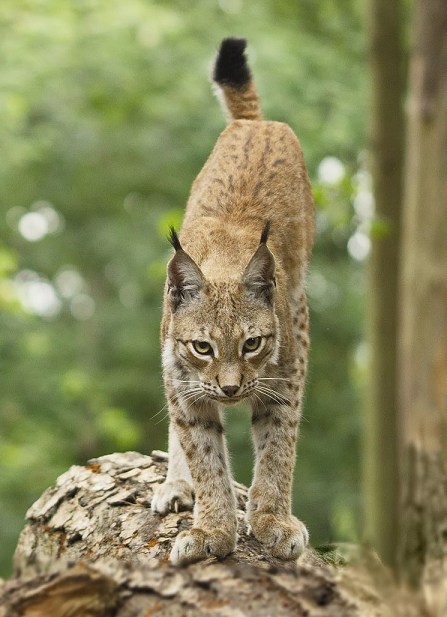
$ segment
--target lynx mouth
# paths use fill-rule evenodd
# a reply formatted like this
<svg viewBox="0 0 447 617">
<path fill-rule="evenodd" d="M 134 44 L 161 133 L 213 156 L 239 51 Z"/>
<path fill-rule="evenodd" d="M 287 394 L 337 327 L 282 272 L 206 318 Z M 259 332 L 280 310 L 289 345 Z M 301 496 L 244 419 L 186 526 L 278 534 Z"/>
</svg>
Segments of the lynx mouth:
<svg viewBox="0 0 447 617">
<path fill-rule="evenodd" d="M 246 391 L 238 395 L 230 397 L 226 396 L 220 396 L 212 394 L 207 393 L 207 397 L 218 402 L 227 405 L 225 406 L 230 406 L 242 401 L 250 397 L 251 391 Z"/>
</svg>

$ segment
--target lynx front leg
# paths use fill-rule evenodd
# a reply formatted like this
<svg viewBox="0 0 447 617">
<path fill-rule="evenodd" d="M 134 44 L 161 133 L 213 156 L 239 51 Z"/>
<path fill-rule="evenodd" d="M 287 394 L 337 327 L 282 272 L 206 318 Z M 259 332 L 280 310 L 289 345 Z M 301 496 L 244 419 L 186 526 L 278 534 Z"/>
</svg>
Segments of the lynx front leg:
<svg viewBox="0 0 447 617">
<path fill-rule="evenodd" d="M 236 502 L 228 467 L 226 446 L 221 419 L 217 406 L 212 404 L 205 410 L 193 404 L 186 409 L 177 406 L 172 415 L 172 423 L 183 449 L 192 476 L 196 498 L 194 513 L 194 524 L 192 528 L 179 534 L 171 552 L 170 562 L 181 565 L 201 560 L 213 555 L 221 559 L 234 550 L 236 543 L 237 520 L 236 513 Z"/>
<path fill-rule="evenodd" d="M 188 465 L 183 451 L 179 442 L 177 434 L 171 422 L 169 428 L 169 456 L 167 477 L 165 482 L 154 489 L 154 496 L 152 500 L 151 507 L 154 512 L 164 515 L 170 511 L 191 510 L 193 506 L 193 499 L 192 480 Z"/>
<path fill-rule="evenodd" d="M 305 526 L 291 514 L 291 494 L 299 413 L 299 409 L 270 402 L 264 407 L 253 407 L 252 427 L 256 458 L 254 478 L 249 494 L 249 501 L 247 505 L 247 519 L 256 538 L 268 548 L 274 557 L 286 560 L 296 559 L 303 551 L 308 541 L 308 534 Z"/>
</svg>

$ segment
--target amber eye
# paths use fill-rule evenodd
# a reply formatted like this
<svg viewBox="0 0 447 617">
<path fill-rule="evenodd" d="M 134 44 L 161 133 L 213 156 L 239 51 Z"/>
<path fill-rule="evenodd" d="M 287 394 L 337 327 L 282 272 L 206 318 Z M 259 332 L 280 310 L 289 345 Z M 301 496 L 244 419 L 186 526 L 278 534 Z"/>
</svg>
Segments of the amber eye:
<svg viewBox="0 0 447 617">
<path fill-rule="evenodd" d="M 259 337 L 253 337 L 246 340 L 243 348 L 243 352 L 252 352 L 258 349 L 261 343 L 262 337 L 258 336 Z"/>
<path fill-rule="evenodd" d="M 198 341 L 193 341 L 193 346 L 196 352 L 202 355 L 212 355 L 212 350 L 211 346 L 208 342 L 204 341 L 200 341 L 196 340 Z"/>
</svg>

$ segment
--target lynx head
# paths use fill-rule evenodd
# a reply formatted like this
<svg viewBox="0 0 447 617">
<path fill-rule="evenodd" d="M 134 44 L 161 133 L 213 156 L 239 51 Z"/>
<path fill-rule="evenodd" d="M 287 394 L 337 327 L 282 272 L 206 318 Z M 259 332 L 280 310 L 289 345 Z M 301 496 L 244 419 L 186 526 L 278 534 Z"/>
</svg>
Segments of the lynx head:
<svg viewBox="0 0 447 617">
<path fill-rule="evenodd" d="M 163 351 L 163 366 L 176 390 L 190 391 L 192 399 L 201 400 L 207 397 L 225 403 L 233 403 L 251 394 L 258 385 L 258 376 L 267 363 L 276 361 L 279 345 L 277 319 L 275 312 L 275 260 L 267 245 L 269 227 L 267 223 L 262 234 L 260 243 L 241 276 L 228 280 L 207 280 L 195 262 L 182 248 L 175 232 L 171 229 L 171 241 L 176 251 L 168 265 L 167 280 L 167 291 L 171 314 L 169 332 Z"/>
</svg>

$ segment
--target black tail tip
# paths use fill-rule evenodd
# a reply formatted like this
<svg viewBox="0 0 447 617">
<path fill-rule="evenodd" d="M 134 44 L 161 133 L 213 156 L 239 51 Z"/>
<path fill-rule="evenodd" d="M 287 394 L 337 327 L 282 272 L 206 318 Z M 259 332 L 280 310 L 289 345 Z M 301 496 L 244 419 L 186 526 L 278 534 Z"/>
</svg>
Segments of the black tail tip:
<svg viewBox="0 0 447 617">
<path fill-rule="evenodd" d="M 230 37 L 222 40 L 214 67 L 213 80 L 219 84 L 228 85 L 239 88 L 245 85 L 251 78 L 251 74 L 247 62 L 245 51 L 247 43 L 246 39 L 242 38 Z"/>
<path fill-rule="evenodd" d="M 176 251 L 181 250 L 181 245 L 177 234 L 173 226 L 170 226 L 168 239 L 171 244 Z"/>
</svg>

